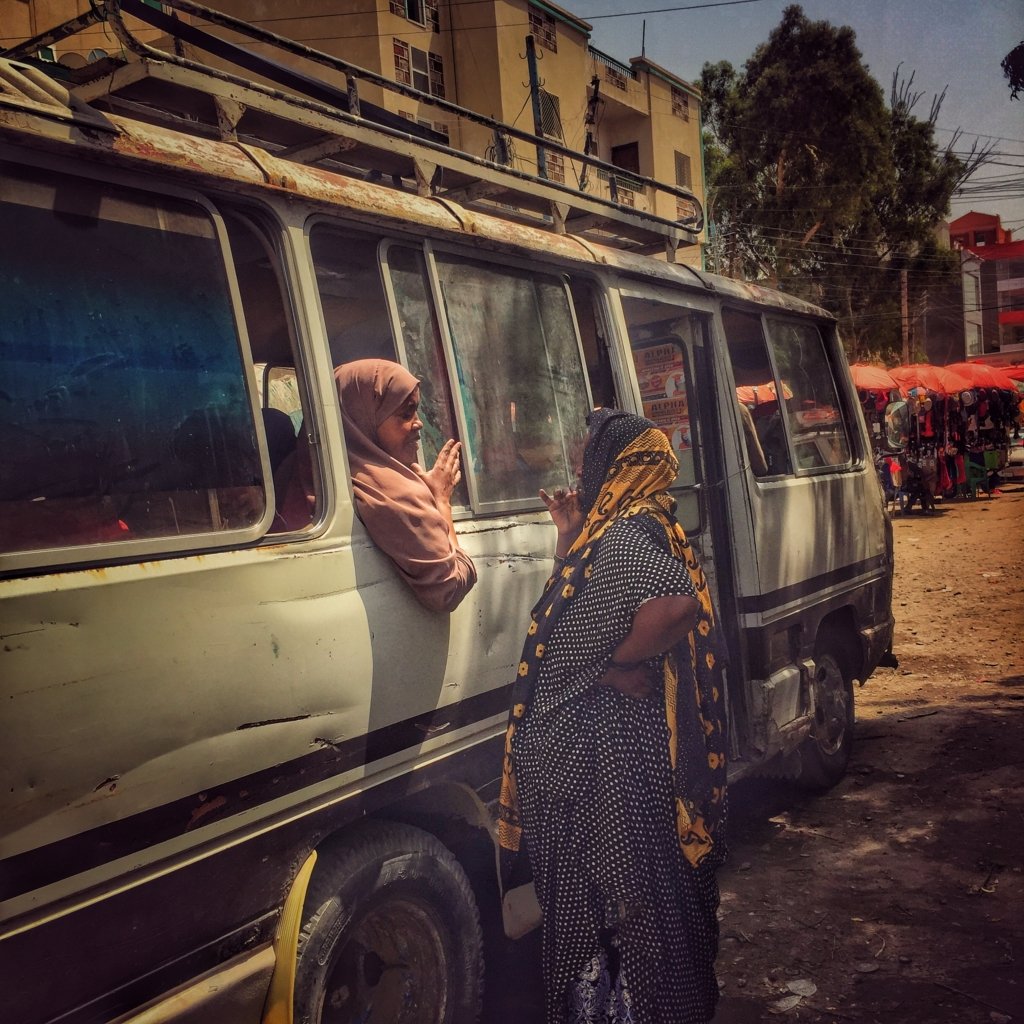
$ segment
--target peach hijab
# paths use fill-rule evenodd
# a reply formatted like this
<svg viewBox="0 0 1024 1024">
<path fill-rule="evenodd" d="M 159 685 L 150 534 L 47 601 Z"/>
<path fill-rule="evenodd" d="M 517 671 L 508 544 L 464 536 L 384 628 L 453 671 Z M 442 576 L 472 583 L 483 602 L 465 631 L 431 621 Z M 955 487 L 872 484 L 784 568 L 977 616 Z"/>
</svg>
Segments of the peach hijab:
<svg viewBox="0 0 1024 1024">
<path fill-rule="evenodd" d="M 438 508 L 428 485 L 411 469 L 391 456 L 378 444 L 378 426 L 401 407 L 420 381 L 398 363 L 377 359 L 361 359 L 335 368 L 357 512 L 374 542 L 391 558 L 422 604 L 433 611 L 453 611 L 476 581 L 476 571 L 471 559 L 452 542 L 446 517 Z"/>
</svg>

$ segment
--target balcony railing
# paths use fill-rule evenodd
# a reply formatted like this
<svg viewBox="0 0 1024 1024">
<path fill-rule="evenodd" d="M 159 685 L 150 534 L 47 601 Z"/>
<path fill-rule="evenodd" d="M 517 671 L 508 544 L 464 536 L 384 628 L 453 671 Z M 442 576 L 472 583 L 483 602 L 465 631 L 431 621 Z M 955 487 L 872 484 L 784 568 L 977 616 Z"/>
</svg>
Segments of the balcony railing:
<svg viewBox="0 0 1024 1024">
<path fill-rule="evenodd" d="M 588 47 L 589 55 L 597 62 L 603 65 L 616 75 L 626 79 L 630 79 L 636 81 L 638 76 L 633 68 L 618 61 L 593 47 Z"/>
</svg>

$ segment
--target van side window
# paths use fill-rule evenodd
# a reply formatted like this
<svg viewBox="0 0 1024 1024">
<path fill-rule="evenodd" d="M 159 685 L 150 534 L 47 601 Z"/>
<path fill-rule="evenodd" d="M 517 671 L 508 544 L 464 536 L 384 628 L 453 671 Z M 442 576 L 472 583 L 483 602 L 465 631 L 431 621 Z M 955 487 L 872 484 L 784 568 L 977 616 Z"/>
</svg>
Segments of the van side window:
<svg viewBox="0 0 1024 1024">
<path fill-rule="evenodd" d="M 379 239 L 361 235 L 334 225 L 315 223 L 310 230 L 309 241 L 315 268 L 319 294 L 333 366 L 364 358 L 397 359 L 378 257 Z"/>
<path fill-rule="evenodd" d="M 198 204 L 38 169 L 19 169 L 7 164 L 0 166 L 0 233 L 9 241 L 0 252 L 0 447 L 0 543 L 7 552 L 250 531 L 264 520 L 266 509 L 262 464 L 222 250 L 211 216 Z M 167 550 L 187 546 L 172 539 Z"/>
<path fill-rule="evenodd" d="M 746 424 L 743 431 L 748 451 L 748 461 L 756 476 L 773 476 L 791 473 L 791 464 L 784 419 L 779 405 L 777 384 L 761 322 L 761 316 L 724 308 L 722 315 L 726 344 L 735 384 L 737 401 L 742 409 L 741 423 Z M 792 389 L 784 376 L 781 387 L 786 402 L 792 397 Z M 753 423 L 753 432 L 746 428 Z"/>
<path fill-rule="evenodd" d="M 849 465 L 851 460 L 851 448 L 842 412 L 842 408 L 821 333 L 815 324 L 768 318 L 768 330 L 781 378 L 793 395 L 786 403 L 789 430 L 796 464 L 799 469 L 831 468 Z"/>
<path fill-rule="evenodd" d="M 617 397 L 609 348 L 610 331 L 608 327 L 601 299 L 601 293 L 596 283 L 584 278 L 569 278 L 569 285 L 585 358 L 586 368 L 593 401 L 595 407 L 619 407 L 619 402 Z"/>
<path fill-rule="evenodd" d="M 554 276 L 483 264 L 450 254 L 436 254 L 436 265 L 455 357 L 458 400 L 464 419 L 464 458 L 475 506 L 484 510 L 536 503 L 538 487 L 551 488 L 573 482 L 585 435 L 585 416 L 592 404 L 566 285 Z"/>
<path fill-rule="evenodd" d="M 424 426 L 420 439 L 423 465 L 433 465 L 444 442 L 450 438 L 460 439 L 449 380 L 446 372 L 442 338 L 431 296 L 425 258 L 421 250 L 393 244 L 387 248 L 387 268 L 397 307 L 401 345 L 408 369 L 421 380 L 419 414 Z M 469 507 L 467 483 L 465 476 L 452 495 L 452 507 Z"/>
<path fill-rule="evenodd" d="M 695 457 L 700 441 L 696 391 L 688 351 L 695 341 L 696 320 L 686 309 L 652 299 L 622 296 L 622 307 L 627 326 L 644 416 L 656 423 L 668 437 L 679 461 L 679 469 L 674 487 L 679 505 L 677 512 L 684 529 L 690 534 L 701 530 L 700 508 L 695 489 L 698 479 L 699 460 Z"/>
<path fill-rule="evenodd" d="M 270 533 L 290 532 L 307 527 L 316 517 L 319 474 L 315 472 L 309 439 L 313 423 L 308 413 L 309 403 L 303 380 L 297 342 L 279 252 L 258 221 L 242 213 L 225 209 L 224 216 L 253 360 L 273 483 L 275 511 Z"/>
</svg>

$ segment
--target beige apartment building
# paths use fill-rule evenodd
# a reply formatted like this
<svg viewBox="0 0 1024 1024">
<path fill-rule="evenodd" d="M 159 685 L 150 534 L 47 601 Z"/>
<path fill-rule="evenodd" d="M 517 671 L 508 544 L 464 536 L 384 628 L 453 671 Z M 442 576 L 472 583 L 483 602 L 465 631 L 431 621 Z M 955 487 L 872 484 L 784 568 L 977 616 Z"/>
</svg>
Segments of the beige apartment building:
<svg viewBox="0 0 1024 1024">
<path fill-rule="evenodd" d="M 643 56 L 621 61 L 590 46 L 591 24 L 545 0 L 350 0 L 342 6 L 321 0 L 292 0 L 285 6 L 265 0 L 211 0 L 218 10 L 403 84 L 532 134 L 537 126 L 544 137 L 622 168 L 616 175 L 549 149 L 540 158 L 536 146 L 462 119 L 433 105 L 359 80 L 359 98 L 447 135 L 454 148 L 536 174 L 541 158 L 547 178 L 676 221 L 694 212 L 687 200 L 645 188 L 639 178 L 651 178 L 692 191 L 703 202 L 704 190 L 699 89 Z M 0 21 L 7 46 L 88 10 L 88 0 L 0 0 Z M 120 45 L 108 28 L 98 25 L 54 48 L 54 58 L 72 62 L 120 53 Z M 295 59 L 295 63 L 345 89 L 342 74 Z M 675 258 L 696 265 L 701 263 L 701 246 L 683 246 Z M 536 96 L 532 89 L 526 37 L 534 39 Z"/>
</svg>

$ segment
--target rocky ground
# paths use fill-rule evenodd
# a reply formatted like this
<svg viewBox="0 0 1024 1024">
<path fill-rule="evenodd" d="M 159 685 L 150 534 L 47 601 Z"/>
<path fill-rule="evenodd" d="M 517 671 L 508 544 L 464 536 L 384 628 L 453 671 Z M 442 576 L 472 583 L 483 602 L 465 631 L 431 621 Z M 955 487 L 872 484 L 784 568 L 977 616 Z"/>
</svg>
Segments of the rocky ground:
<svg viewBox="0 0 1024 1024">
<path fill-rule="evenodd" d="M 1024 725 L 1024 487 L 1015 485 L 990 498 L 940 503 L 938 514 L 895 516 L 895 648 L 900 668 L 879 670 L 857 694 L 856 743 L 849 773 L 833 791 L 813 797 L 776 782 L 750 780 L 732 787 L 729 863 L 720 875 L 722 894 L 720 976 L 723 997 L 714 1024 L 773 1022 L 884 1024 L 1000 1024 L 1024 1020 Z M 536 936 L 529 936 L 488 972 L 493 980 L 484 1021 L 538 1024 L 541 1020 Z"/>
</svg>

